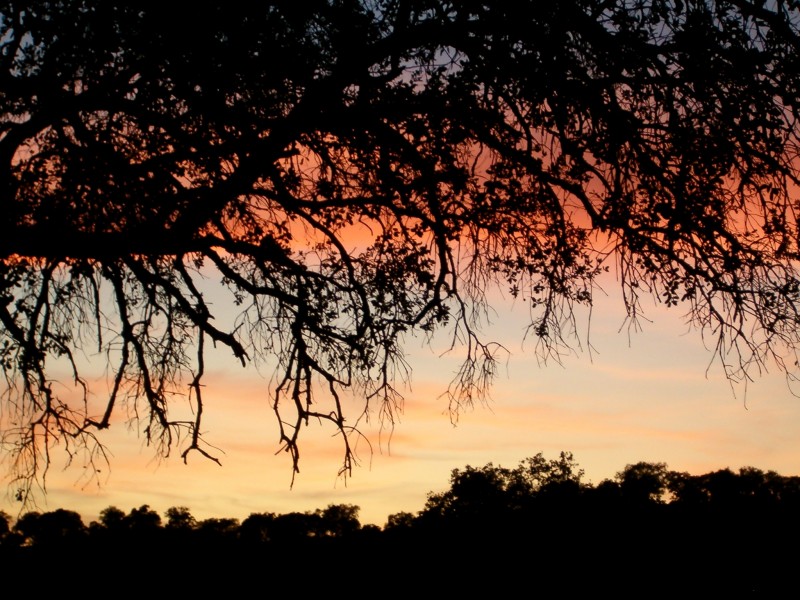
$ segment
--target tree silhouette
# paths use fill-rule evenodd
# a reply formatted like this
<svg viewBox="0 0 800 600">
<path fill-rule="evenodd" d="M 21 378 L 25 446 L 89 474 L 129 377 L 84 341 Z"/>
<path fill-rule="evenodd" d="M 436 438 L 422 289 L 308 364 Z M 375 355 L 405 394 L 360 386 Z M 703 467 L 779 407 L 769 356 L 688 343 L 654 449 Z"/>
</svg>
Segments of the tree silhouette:
<svg viewBox="0 0 800 600">
<path fill-rule="evenodd" d="M 244 544 L 255 545 L 262 544 L 270 541 L 272 538 L 273 527 L 276 516 L 274 513 L 251 513 L 241 524 L 239 528 L 239 535 Z"/>
<path fill-rule="evenodd" d="M 454 469 L 451 473 L 449 489 L 444 492 L 429 494 L 425 504 L 424 513 L 426 518 L 433 518 L 439 521 L 452 522 L 459 527 L 463 527 L 467 523 L 481 522 L 488 519 L 494 520 L 507 510 L 515 507 L 509 502 L 510 496 L 508 492 L 509 474 L 508 470 L 489 463 L 483 467 L 477 468 L 468 466 L 463 469 Z"/>
<path fill-rule="evenodd" d="M 0 555 L 7 573 L 28 573 L 33 564 L 47 570 L 36 590 L 63 592 L 64 582 L 91 567 L 92 586 L 107 587 L 120 583 L 120 565 L 137 564 L 170 565 L 174 575 L 158 582 L 158 590 L 200 592 L 217 589 L 245 593 L 266 580 L 302 582 L 303 589 L 323 593 L 355 568 L 364 586 L 379 586 L 392 577 L 392 589 L 413 594 L 423 581 L 427 590 L 464 592 L 489 590 L 514 593 L 521 583 L 510 574 L 525 573 L 538 592 L 556 596 L 568 589 L 585 595 L 608 591 L 624 597 L 639 597 L 646 588 L 659 597 L 697 589 L 703 593 L 787 597 L 797 590 L 796 554 L 786 547 L 800 532 L 797 497 L 799 478 L 748 467 L 734 471 L 728 468 L 696 475 L 668 470 L 664 463 L 636 462 L 596 486 L 582 481 L 582 471 L 571 453 L 563 452 L 555 460 L 538 453 L 512 468 L 489 465 L 452 470 L 448 490 L 430 495 L 425 508 L 416 514 L 401 512 L 389 516 L 384 528 L 358 523 L 359 506 L 341 504 L 302 513 L 252 513 L 240 524 L 235 518 L 194 519 L 188 507 L 178 506 L 165 510 L 163 520 L 146 504 L 127 513 L 112 505 L 102 511 L 99 520 L 85 527 L 78 513 L 63 509 L 42 513 L 35 511 L 21 515 L 11 528 L 11 518 L 0 510 Z M 3 588 L 10 591 L 30 589 L 30 578 L 11 576 Z M 397 577 L 398 565 L 412 558 L 413 576 Z M 553 493 L 565 501 L 550 502 Z"/>
<path fill-rule="evenodd" d="M 320 532 L 322 536 L 342 538 L 343 537 L 352 536 L 362 528 L 359 518 L 360 507 L 355 505 L 343 504 L 330 504 L 323 510 L 318 510 L 316 514 L 320 516 L 321 520 L 320 527 Z"/>
<path fill-rule="evenodd" d="M 557 530 L 566 543 L 570 537 L 563 534 L 583 527 L 583 518 L 579 517 L 581 501 L 588 487 L 581 481 L 584 471 L 580 469 L 571 452 L 561 452 L 557 459 L 548 459 L 541 453 L 523 460 L 514 469 L 488 464 L 479 468 L 469 466 L 451 471 L 449 488 L 443 492 L 429 493 L 424 508 L 419 515 L 418 525 L 431 531 L 446 531 L 446 537 L 456 538 L 462 536 L 474 539 L 480 536 L 509 539 L 514 536 L 524 537 L 534 530 L 539 535 Z M 402 520 L 404 512 L 394 516 L 401 521 L 387 523 L 388 530 L 408 528 L 412 524 Z M 541 519 L 543 514 L 548 514 L 549 520 Z"/>
<path fill-rule="evenodd" d="M 571 452 L 562 451 L 557 459 L 546 459 L 541 452 L 531 457 L 522 460 L 516 469 L 512 471 L 510 475 L 512 483 L 509 484 L 509 488 L 516 488 L 518 494 L 525 496 L 558 489 L 571 488 L 577 489 L 581 487 L 584 470 L 579 467 Z"/>
<path fill-rule="evenodd" d="M 200 435 L 207 344 L 224 347 L 245 365 L 271 359 L 278 365 L 271 391 L 281 444 L 299 466 L 299 435 L 309 420 L 330 421 L 343 435 L 343 474 L 353 467 L 352 439 L 362 418 L 378 414 L 389 427 L 400 409 L 407 370 L 402 345 L 405 337 L 445 330 L 465 351 L 463 366 L 446 391 L 454 413 L 484 396 L 502 348 L 481 333 L 488 291 L 497 285 L 528 303 L 541 357 L 554 358 L 576 343 L 573 308 L 591 304 L 600 273 L 615 269 L 629 317 L 635 322 L 647 295 L 683 308 L 689 321 L 716 342 L 712 349 L 731 378 L 747 378 L 768 360 L 792 369 L 798 344 L 797 117 L 800 89 L 798 10 L 792 1 L 580 0 L 481 3 L 470 0 L 314 0 L 302 3 L 112 3 L 95 0 L 0 4 L 0 190 L 0 354 L 5 375 L 3 445 L 20 499 L 27 503 L 56 446 L 94 470 L 108 459 L 97 435 L 119 413 L 136 422 L 158 454 L 197 452 L 217 460 Z M 110 390 L 98 410 L 85 357 L 106 363 Z M 347 415 L 341 394 L 351 389 L 364 403 Z M 191 10 L 193 27 L 178 26 Z"/>
<path fill-rule="evenodd" d="M 100 518 L 98 523 L 103 529 L 117 532 L 126 529 L 128 525 L 126 514 L 123 510 L 115 506 L 109 506 L 102 510 L 99 516 Z"/>
<path fill-rule="evenodd" d="M 223 541 L 235 539 L 240 527 L 238 519 L 232 518 L 209 518 L 203 520 L 198 523 L 196 528 L 206 544 L 211 543 L 219 545 Z"/>
<path fill-rule="evenodd" d="M 151 509 L 149 505 L 145 504 L 137 508 L 133 508 L 125 518 L 124 522 L 131 533 L 135 536 L 143 538 L 149 538 L 155 535 L 162 528 L 162 520 L 159 514 L 155 511 Z"/>
<path fill-rule="evenodd" d="M 624 500 L 635 505 L 664 503 L 664 495 L 668 488 L 669 482 L 667 465 L 663 463 L 640 462 L 627 465 L 621 472 L 617 473 L 616 478 L 619 482 L 621 495 Z"/>
<path fill-rule="evenodd" d="M 166 527 L 178 531 L 182 531 L 191 530 L 197 527 L 197 521 L 191 513 L 188 507 L 182 506 L 175 506 L 167 509 L 165 513 L 167 520 Z"/>
<path fill-rule="evenodd" d="M 3 510 L 0 510 L 0 543 L 7 535 L 11 530 L 11 516 Z"/>
<path fill-rule="evenodd" d="M 42 513 L 35 511 L 23 514 L 14 525 L 14 529 L 23 536 L 26 543 L 42 546 L 49 546 L 60 545 L 77 548 L 77 543 L 85 538 L 86 529 L 81 517 L 76 511 L 60 508 L 53 511 Z"/>
</svg>

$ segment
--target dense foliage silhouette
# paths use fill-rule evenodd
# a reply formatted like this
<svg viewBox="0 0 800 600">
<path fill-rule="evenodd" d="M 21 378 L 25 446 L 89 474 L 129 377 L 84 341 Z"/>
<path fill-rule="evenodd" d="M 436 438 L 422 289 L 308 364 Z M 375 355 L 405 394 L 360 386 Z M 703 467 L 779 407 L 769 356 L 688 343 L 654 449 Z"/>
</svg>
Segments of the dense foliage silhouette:
<svg viewBox="0 0 800 600">
<path fill-rule="evenodd" d="M 799 7 L 789 0 L 587 0 L 488 2 L 469 0 L 328 0 L 218 3 L 39 0 L 0 3 L 0 363 L 4 369 L 2 444 L 19 498 L 28 501 L 56 446 L 91 473 L 108 457 L 97 435 L 119 415 L 134 422 L 161 457 L 176 449 L 218 458 L 201 436 L 207 345 L 228 349 L 243 364 L 278 365 L 270 389 L 281 445 L 299 466 L 299 436 L 307 422 L 329 422 L 343 434 L 343 474 L 350 471 L 360 418 L 378 414 L 390 427 L 400 408 L 406 380 L 403 339 L 444 330 L 465 353 L 463 366 L 446 392 L 452 412 L 483 398 L 503 349 L 482 331 L 487 295 L 496 286 L 528 304 L 541 358 L 555 358 L 577 342 L 574 307 L 590 305 L 601 273 L 616 272 L 629 318 L 635 323 L 645 296 L 681 309 L 703 334 L 731 378 L 747 378 L 769 361 L 792 370 L 798 344 L 797 112 L 800 102 Z M 93 383 L 92 360 L 107 368 L 107 382 Z M 343 392 L 363 400 L 349 413 Z"/>
<path fill-rule="evenodd" d="M 102 512 L 98 520 L 85 525 L 77 513 L 63 509 L 22 514 L 15 522 L 5 513 L 0 520 L 0 548 L 4 566 L 47 564 L 55 586 L 63 585 L 60 577 L 90 565 L 95 584 L 119 585 L 120 565 L 145 560 L 169 567 L 175 577 L 162 591 L 247 587 L 260 581 L 300 583 L 308 590 L 328 590 L 344 577 L 359 580 L 354 589 L 367 590 L 370 582 L 398 591 L 516 590 L 523 583 L 539 593 L 613 592 L 658 598 L 669 593 L 780 592 L 797 590 L 796 552 L 785 544 L 800 534 L 800 478 L 748 467 L 733 471 L 727 468 L 699 475 L 669 470 L 664 463 L 635 463 L 596 485 L 583 481 L 583 473 L 570 453 L 563 451 L 557 459 L 547 459 L 540 453 L 509 469 L 491 464 L 452 470 L 448 490 L 430 493 L 422 511 L 391 514 L 382 528 L 359 523 L 359 507 L 341 504 L 302 513 L 253 513 L 240 522 L 230 518 L 194 519 L 188 507 L 170 507 L 162 517 L 145 504 L 126 513 L 113 505 Z"/>
</svg>

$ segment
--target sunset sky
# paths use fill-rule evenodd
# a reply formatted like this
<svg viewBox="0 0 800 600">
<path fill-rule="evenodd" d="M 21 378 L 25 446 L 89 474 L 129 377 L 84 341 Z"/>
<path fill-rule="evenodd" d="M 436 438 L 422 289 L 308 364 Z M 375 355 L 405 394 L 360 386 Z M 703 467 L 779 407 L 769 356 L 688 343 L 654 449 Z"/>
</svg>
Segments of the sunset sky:
<svg viewBox="0 0 800 600">
<path fill-rule="evenodd" d="M 309 511 L 340 503 L 359 505 L 361 524 L 384 525 L 389 514 L 423 509 L 427 493 L 447 489 L 451 469 L 488 464 L 514 467 L 523 459 L 541 452 L 554 459 L 561 450 L 571 451 L 585 473 L 585 481 L 596 484 L 637 461 L 665 462 L 672 469 L 697 474 L 728 467 L 752 466 L 786 475 L 800 475 L 800 402 L 777 369 L 758 378 L 746 390 L 731 387 L 704 346 L 698 332 L 690 333 L 680 318 L 681 311 L 652 307 L 640 333 L 628 338 L 622 305 L 610 285 L 607 299 L 598 294 L 591 324 L 592 354 L 585 350 L 564 358 L 563 364 L 538 364 L 531 342 L 523 342 L 525 316 L 523 308 L 499 297 L 495 303 L 497 314 L 484 336 L 503 342 L 511 353 L 497 377 L 489 403 L 462 414 L 456 426 L 451 423 L 442 393 L 459 362 L 458 356 L 439 356 L 446 346 L 444 339 L 427 348 L 420 340 L 411 340 L 406 346 L 414 372 L 403 415 L 391 436 L 375 420 L 363 428 L 369 442 L 357 446 L 361 462 L 347 481 L 337 477 L 343 447 L 329 428 L 311 424 L 301 446 L 301 471 L 291 488 L 290 456 L 278 452 L 278 431 L 268 403 L 268 371 L 261 375 L 219 352 L 208 359 L 205 433 L 207 441 L 218 446 L 222 467 L 193 454 L 185 465 L 176 451 L 167 461 L 155 462 L 153 452 L 118 418 L 103 438 L 111 453 L 111 471 L 102 474 L 101 485 L 85 479 L 80 463 L 63 470 L 64 454 L 55 453 L 40 511 L 67 508 L 79 512 L 87 524 L 109 505 L 128 511 L 145 503 L 161 514 L 171 506 L 187 506 L 196 518 L 227 517 L 243 519 L 253 512 Z M 15 517 L 20 506 L 5 495 L 0 508 Z"/>
</svg>

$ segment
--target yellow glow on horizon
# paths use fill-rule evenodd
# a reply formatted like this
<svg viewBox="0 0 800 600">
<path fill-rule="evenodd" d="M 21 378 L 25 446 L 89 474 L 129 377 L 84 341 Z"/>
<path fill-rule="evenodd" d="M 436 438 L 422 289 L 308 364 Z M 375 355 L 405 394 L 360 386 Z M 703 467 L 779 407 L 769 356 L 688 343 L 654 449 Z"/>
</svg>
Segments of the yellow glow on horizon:
<svg viewBox="0 0 800 600">
<path fill-rule="evenodd" d="M 500 369 L 488 402 L 463 412 L 453 426 L 442 394 L 459 363 L 458 349 L 445 355 L 446 338 L 435 338 L 431 348 L 412 338 L 406 346 L 413 374 L 395 430 L 383 429 L 376 415 L 361 423 L 365 437 L 356 447 L 359 464 L 347 481 L 337 475 L 344 454 L 341 440 L 329 427 L 313 424 L 302 434 L 300 472 L 291 488 L 291 459 L 278 448 L 278 432 L 271 406 L 269 363 L 260 371 L 243 367 L 225 351 L 212 351 L 207 364 L 204 433 L 222 467 L 193 453 L 185 466 L 176 450 L 168 460 L 154 461 L 152 450 L 118 418 L 100 435 L 111 451 L 111 471 L 100 473 L 100 486 L 84 477 L 80 467 L 62 470 L 64 457 L 57 449 L 47 483 L 48 495 L 40 510 L 77 509 L 87 523 L 112 504 L 126 511 L 146 503 L 161 514 L 170 506 L 188 506 L 195 518 L 226 517 L 242 519 L 254 512 L 312 511 L 338 502 L 359 505 L 361 522 L 383 526 L 389 514 L 422 510 L 428 492 L 446 490 L 452 469 L 491 463 L 508 467 L 540 452 L 554 458 L 562 450 L 572 451 L 588 482 L 597 483 L 637 461 L 665 462 L 670 469 L 698 474 L 724 468 L 754 467 L 790 475 L 798 474 L 800 403 L 779 373 L 771 373 L 751 383 L 744 398 L 742 388 L 731 388 L 715 365 L 707 372 L 710 355 L 696 334 L 688 334 L 677 313 L 654 307 L 642 333 L 630 338 L 619 329 L 624 317 L 614 296 L 598 301 L 591 322 L 593 350 L 563 357 L 563 364 L 541 364 L 532 351 L 532 342 L 522 342 L 526 314 L 524 304 L 514 304 L 498 292 L 489 299 L 497 310 L 485 336 L 502 342 L 511 353 Z M 19 506 L 9 497 L 3 497 L 0 508 L 15 516 Z"/>
</svg>

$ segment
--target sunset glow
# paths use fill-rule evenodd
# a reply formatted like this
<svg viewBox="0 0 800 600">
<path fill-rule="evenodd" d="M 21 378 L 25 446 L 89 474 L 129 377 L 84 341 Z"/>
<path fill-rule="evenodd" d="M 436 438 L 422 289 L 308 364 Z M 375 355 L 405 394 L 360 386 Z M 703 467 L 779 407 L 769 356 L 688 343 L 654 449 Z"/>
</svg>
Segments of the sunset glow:
<svg viewBox="0 0 800 600">
<path fill-rule="evenodd" d="M 358 504 L 362 522 L 383 526 L 389 514 L 422 510 L 427 493 L 445 489 L 451 469 L 492 464 L 510 467 L 539 452 L 553 458 L 562 450 L 571 451 L 594 485 L 637 461 L 666 462 L 671 469 L 697 474 L 727 467 L 753 466 L 787 475 L 798 474 L 800 403 L 782 375 L 768 373 L 745 388 L 730 386 L 697 335 L 688 333 L 675 312 L 654 307 L 641 333 L 631 336 L 619 331 L 624 313 L 617 299 L 609 298 L 596 307 L 591 326 L 592 353 L 564 357 L 563 364 L 540 365 L 523 338 L 524 314 L 509 301 L 498 303 L 498 314 L 486 337 L 501 340 L 511 353 L 498 376 L 489 402 L 461 414 L 453 426 L 442 395 L 459 358 L 440 354 L 446 347 L 442 339 L 431 346 L 409 343 L 413 379 L 406 395 L 402 419 L 393 430 L 382 430 L 376 416 L 362 426 L 366 437 L 356 448 L 361 462 L 347 481 L 336 475 L 342 459 L 341 441 L 329 427 L 309 427 L 298 473 L 291 488 L 291 460 L 279 450 L 270 405 L 268 370 L 258 375 L 221 351 L 214 354 L 208 365 L 206 434 L 209 442 L 219 447 L 220 466 L 193 454 L 185 465 L 176 454 L 159 462 L 135 433 L 116 421 L 102 439 L 112 451 L 112 470 L 89 482 L 75 465 L 62 471 L 63 456 L 56 455 L 47 480 L 48 496 L 41 509 L 68 508 L 80 512 L 88 523 L 109 505 L 126 510 L 145 504 L 162 513 L 171 506 L 187 506 L 197 518 L 228 517 L 243 519 L 253 512 L 313 511 L 333 503 Z M 0 508 L 13 515 L 18 505 L 7 496 Z"/>
<path fill-rule="evenodd" d="M 800 7 L 790 2 L 652 0 L 469 2 L 375 0 L 198 4 L 187 28 L 183 7 L 68 0 L 0 7 L 0 279 L 0 468 L 7 488 L 0 509 L 15 519 L 31 510 L 72 509 L 89 524 L 107 508 L 187 508 L 196 519 L 244 519 L 255 513 L 307 512 L 343 504 L 358 506 L 361 523 L 382 526 L 396 513 L 418 514 L 458 469 L 492 464 L 513 468 L 531 456 L 573 456 L 589 485 L 613 479 L 637 462 L 666 464 L 657 492 L 647 491 L 638 472 L 617 486 L 619 507 L 662 505 L 666 493 L 717 502 L 721 496 L 680 475 L 750 467 L 787 476 L 800 474 L 800 52 Z M 560 501 L 585 490 L 570 476 L 525 488 L 518 477 L 502 491 Z M 13 537 L 23 553 L 35 536 Z M 332 529 L 317 528 L 307 538 L 326 539 Z M 602 506 L 610 484 L 593 497 Z M 518 516 L 536 504 L 520 502 Z"/>
</svg>

